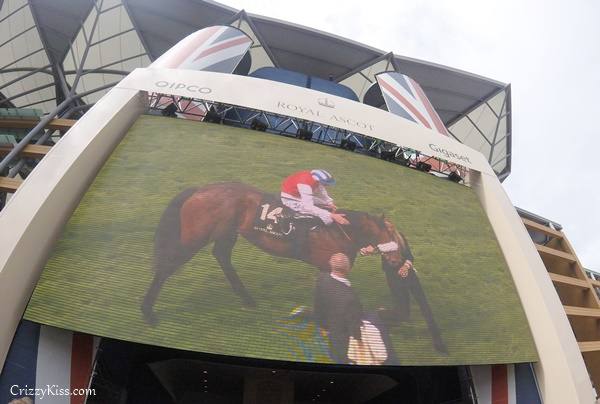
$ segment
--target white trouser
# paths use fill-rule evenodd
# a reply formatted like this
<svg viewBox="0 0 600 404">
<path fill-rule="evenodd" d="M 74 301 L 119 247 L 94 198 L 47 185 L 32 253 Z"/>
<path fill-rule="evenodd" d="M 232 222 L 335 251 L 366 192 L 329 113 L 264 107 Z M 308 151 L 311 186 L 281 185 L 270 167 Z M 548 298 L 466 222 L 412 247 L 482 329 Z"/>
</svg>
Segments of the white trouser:
<svg viewBox="0 0 600 404">
<path fill-rule="evenodd" d="M 300 213 L 305 214 L 316 216 L 320 219 L 326 224 L 331 224 L 333 221 L 331 217 L 331 213 L 326 210 L 313 205 L 308 207 L 299 200 L 292 199 L 283 195 L 281 198 L 283 204 L 293 210 Z"/>
</svg>

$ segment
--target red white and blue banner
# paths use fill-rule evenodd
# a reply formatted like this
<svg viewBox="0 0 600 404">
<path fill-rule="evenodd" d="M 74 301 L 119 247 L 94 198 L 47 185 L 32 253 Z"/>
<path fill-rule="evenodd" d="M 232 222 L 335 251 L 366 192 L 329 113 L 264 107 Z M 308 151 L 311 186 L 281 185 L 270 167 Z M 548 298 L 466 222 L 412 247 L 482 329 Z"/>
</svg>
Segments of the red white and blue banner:
<svg viewBox="0 0 600 404">
<path fill-rule="evenodd" d="M 100 339 L 86 334 L 77 333 L 66 330 L 38 324 L 23 319 L 15 335 L 3 369 L 0 375 L 0 403 L 8 403 L 15 399 L 23 397 L 29 397 L 36 403 L 63 404 L 84 404 L 86 397 L 85 391 L 89 386 L 95 357 Z"/>
<path fill-rule="evenodd" d="M 411 78 L 401 73 L 395 72 L 386 72 L 375 75 L 379 85 L 388 110 L 390 112 L 447 136 L 449 135 L 448 131 L 419 84 Z"/>
<path fill-rule="evenodd" d="M 252 40 L 242 31 L 237 28 L 229 26 L 211 26 L 198 31 L 188 36 L 154 62 L 151 67 L 186 69 L 230 74 L 234 71 L 252 44 Z M 201 121 L 206 113 L 206 108 L 199 102 L 179 97 L 157 97 L 154 107 L 164 106 L 174 103 L 178 106 L 178 116 L 183 118 Z"/>
<path fill-rule="evenodd" d="M 530 363 L 520 363 L 522 364 L 496 365 L 487 365 L 469 366 L 478 404 L 540 404 L 542 403 L 532 367 Z"/>
<path fill-rule="evenodd" d="M 185 38 L 155 61 L 150 67 L 158 67 L 184 69 L 225 73 L 232 73 L 235 69 L 252 44 L 252 40 L 242 31 L 230 26 L 211 26 L 198 31 Z"/>
<path fill-rule="evenodd" d="M 177 96 L 168 96 L 160 94 L 154 94 L 150 96 L 150 103 L 153 108 L 160 109 L 164 109 L 170 104 L 174 103 L 177 107 L 177 116 L 186 119 L 201 121 L 203 120 L 207 110 L 201 102 L 190 99 Z"/>
</svg>

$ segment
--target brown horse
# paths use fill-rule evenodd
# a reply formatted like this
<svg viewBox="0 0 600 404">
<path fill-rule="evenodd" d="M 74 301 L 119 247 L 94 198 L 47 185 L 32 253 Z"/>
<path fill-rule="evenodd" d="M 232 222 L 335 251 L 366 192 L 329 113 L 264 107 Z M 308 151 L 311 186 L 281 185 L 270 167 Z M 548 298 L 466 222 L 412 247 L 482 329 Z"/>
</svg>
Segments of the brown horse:
<svg viewBox="0 0 600 404">
<path fill-rule="evenodd" d="M 154 242 L 154 277 L 142 304 L 142 311 L 147 322 L 154 325 L 157 321 L 153 308 L 164 282 L 201 249 L 213 242 L 213 254 L 234 291 L 246 306 L 255 306 L 254 300 L 240 279 L 231 262 L 231 254 L 239 234 L 258 247 L 272 255 L 302 260 L 324 271 L 329 271 L 329 258 L 336 253 L 345 253 L 353 263 L 362 247 L 372 246 L 381 251 L 382 264 L 394 302 L 395 308 L 391 313 L 397 313 L 406 321 L 409 315 L 409 294 L 414 296 L 424 316 L 433 338 L 434 345 L 441 353 L 446 351 L 438 328 L 417 276 L 412 269 L 406 279 L 398 276 L 398 269 L 408 260 L 412 261 L 413 257 L 405 237 L 397 231 L 392 223 L 383 217 L 374 216 L 367 213 L 345 210 L 337 211 L 345 214 L 350 224 L 342 227 L 338 225 L 320 226 L 310 231 L 302 245 L 302 254 L 298 252 L 293 239 L 277 238 L 256 229 L 255 224 L 257 213 L 266 202 L 277 204 L 276 197 L 243 183 L 218 183 L 199 188 L 190 188 L 177 195 L 166 208 L 157 227 Z"/>
<path fill-rule="evenodd" d="M 413 257 L 407 242 L 390 221 L 382 216 L 374 216 L 364 212 L 341 210 L 336 211 L 344 214 L 351 224 L 345 226 L 335 225 L 322 225 L 307 233 L 300 255 L 294 239 L 277 238 L 256 229 L 255 224 L 257 213 L 266 202 L 278 205 L 276 197 L 251 186 L 240 183 L 220 183 L 186 189 L 174 198 L 164 211 L 157 228 L 154 240 L 154 277 L 141 306 L 145 320 L 151 324 L 156 324 L 157 318 L 154 312 L 154 304 L 165 281 L 200 250 L 213 242 L 212 252 L 235 293 L 241 298 L 244 305 L 254 307 L 254 300 L 240 279 L 231 262 L 231 254 L 239 235 L 269 254 L 284 257 L 302 260 L 324 271 L 329 271 L 329 258 L 336 253 L 345 253 L 353 263 L 362 247 L 373 246 L 381 253 L 381 261 L 392 296 L 395 308 L 391 311 L 398 320 L 405 321 L 409 315 L 409 294 L 414 296 L 426 321 L 436 349 L 441 352 L 446 352 L 445 345 L 417 276 L 412 269 L 405 278 L 399 277 L 398 270 L 408 260 L 413 261 Z"/>
<path fill-rule="evenodd" d="M 143 301 L 142 310 L 146 322 L 153 324 L 157 322 L 153 307 L 164 282 L 201 249 L 213 242 L 212 252 L 235 293 L 240 297 L 245 306 L 255 307 L 254 300 L 240 279 L 231 261 L 232 251 L 239 235 L 271 255 L 302 260 L 324 271 L 329 271 L 329 258 L 336 253 L 345 253 L 353 263 L 361 248 L 369 246 L 381 247 L 383 268 L 400 268 L 407 259 L 412 260 L 412 255 L 405 239 L 395 228 L 393 224 L 382 216 L 374 216 L 364 212 L 348 211 L 337 211 L 345 214 L 351 224 L 345 226 L 333 225 L 323 225 L 309 232 L 303 245 L 303 254 L 299 255 L 292 240 L 275 238 L 271 235 L 256 230 L 254 226 L 257 213 L 266 201 L 276 201 L 276 197 L 251 186 L 241 183 L 218 183 L 200 187 L 187 189 L 173 199 L 163 213 L 155 234 L 154 277 Z M 390 284 L 392 292 L 398 290 Z"/>
</svg>

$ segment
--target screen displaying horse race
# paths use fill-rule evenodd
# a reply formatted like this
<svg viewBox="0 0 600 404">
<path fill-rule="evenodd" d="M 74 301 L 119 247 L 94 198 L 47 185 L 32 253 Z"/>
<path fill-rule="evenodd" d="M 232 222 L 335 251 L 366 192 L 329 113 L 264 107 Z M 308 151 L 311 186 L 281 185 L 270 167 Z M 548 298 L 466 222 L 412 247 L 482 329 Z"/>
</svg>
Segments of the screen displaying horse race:
<svg viewBox="0 0 600 404">
<path fill-rule="evenodd" d="M 62 233 L 29 303 L 25 318 L 44 324 L 110 338 L 206 353 L 277 360 L 355 365 L 442 365 L 535 362 L 538 358 L 522 307 L 496 238 L 475 193 L 466 186 L 382 160 L 338 148 L 257 131 L 172 118 L 144 116 L 137 121 L 98 174 Z"/>
</svg>

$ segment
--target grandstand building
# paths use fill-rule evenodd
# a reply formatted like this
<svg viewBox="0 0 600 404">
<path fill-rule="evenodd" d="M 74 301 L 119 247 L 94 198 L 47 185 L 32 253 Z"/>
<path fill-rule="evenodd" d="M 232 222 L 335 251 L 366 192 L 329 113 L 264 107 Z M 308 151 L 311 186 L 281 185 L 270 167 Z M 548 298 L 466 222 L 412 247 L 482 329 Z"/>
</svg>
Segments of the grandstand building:
<svg viewBox="0 0 600 404">
<path fill-rule="evenodd" d="M 236 9 L 211 1 L 189 0 L 0 0 L 0 257 L 0 330 L 0 401 L 36 395 L 29 392 L 14 394 L 13 385 L 43 386 L 42 381 L 70 389 L 94 389 L 78 396 L 54 397 L 58 402 L 211 402 L 284 403 L 288 402 L 527 403 L 593 402 L 600 385 L 600 281 L 597 274 L 584 268 L 559 224 L 518 208 L 518 227 L 504 201 L 507 195 L 483 178 L 486 170 L 500 183 L 511 174 L 511 85 L 441 65 L 386 52 L 328 33 Z M 497 236 L 527 319 L 539 359 L 506 361 L 471 359 L 463 363 L 439 360 L 364 368 L 306 360 L 284 360 L 276 355 L 250 358 L 218 350 L 184 349 L 181 345 L 86 332 L 50 321 L 34 321 L 36 297 L 26 307 L 49 257 L 68 219 L 108 157 L 135 120 L 125 115 L 135 110 L 160 126 L 171 116 L 198 125 L 220 124 L 233 130 L 255 130 L 322 143 L 430 173 L 474 189 Z M 198 31 L 218 27 L 221 36 L 204 53 L 231 52 L 230 56 L 204 63 L 183 69 L 217 72 L 193 82 L 172 59 Z M 411 132 L 413 124 L 444 140 L 437 143 L 422 141 L 423 147 L 398 143 L 394 130 Z M 389 78 L 400 78 L 423 109 L 404 107 Z M 219 98 L 218 90 L 238 81 L 249 92 Z M 445 145 L 456 145 L 478 152 L 479 163 Z M 286 95 L 269 108 L 259 102 L 268 93 Z M 384 122 L 387 114 L 411 123 L 392 126 Z M 121 111 L 105 118 L 102 112 L 122 101 Z M 108 132 L 121 133 L 119 140 L 99 140 Z M 309 96 L 317 99 L 313 106 L 293 101 Z M 81 153 L 61 169 L 71 150 Z M 123 102 L 117 95 L 140 90 Z M 339 111 L 358 111 L 352 117 Z M 97 129 L 98 137 L 85 138 Z M 323 111 L 330 111 L 324 124 Z"/>
</svg>

